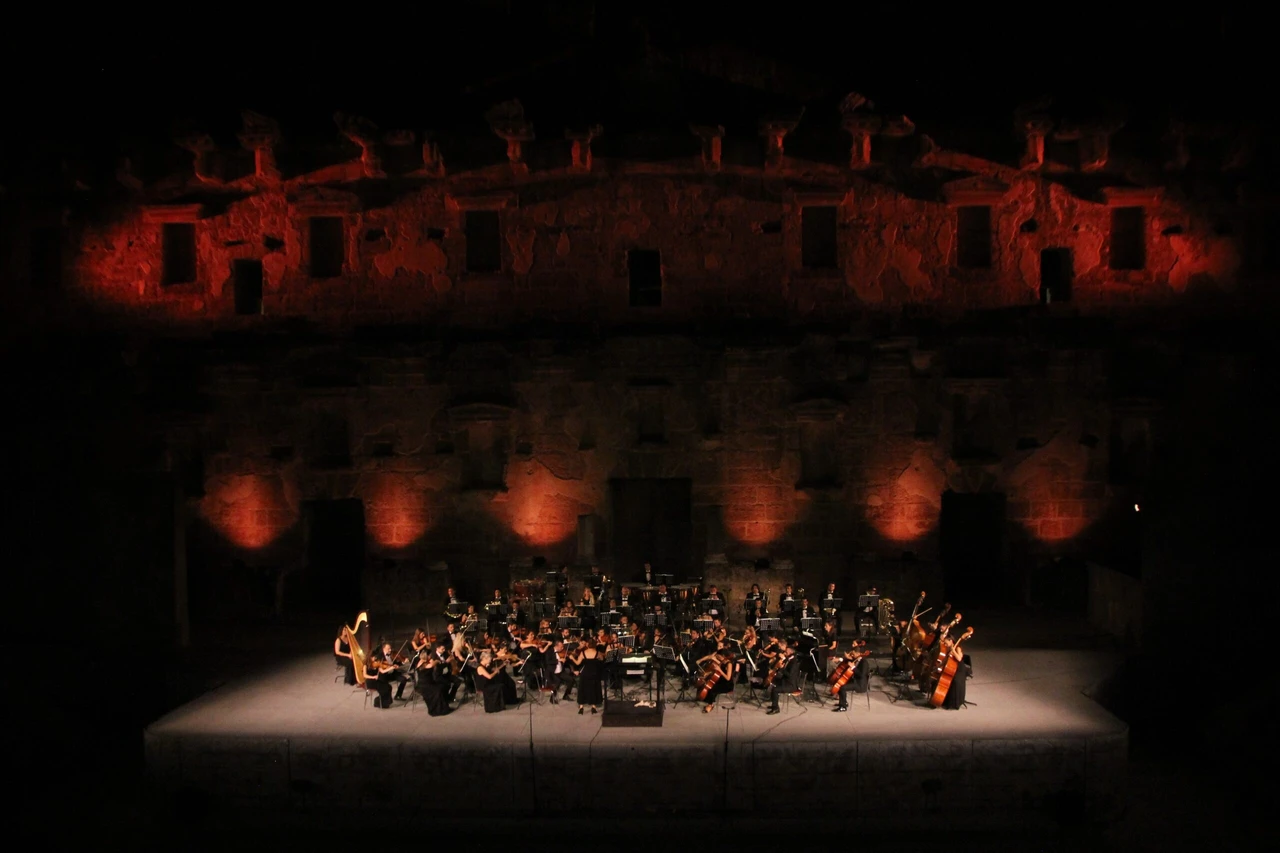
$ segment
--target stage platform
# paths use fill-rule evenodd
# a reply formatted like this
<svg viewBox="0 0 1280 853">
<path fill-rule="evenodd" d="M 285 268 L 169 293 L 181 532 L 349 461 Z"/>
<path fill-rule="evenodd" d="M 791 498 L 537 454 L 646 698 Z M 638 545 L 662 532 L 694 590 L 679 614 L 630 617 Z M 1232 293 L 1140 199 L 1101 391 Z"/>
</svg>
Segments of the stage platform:
<svg viewBox="0 0 1280 853">
<path fill-rule="evenodd" d="M 708 715 L 696 701 L 673 704 L 677 691 L 669 686 L 661 727 L 603 727 L 602 716 L 578 715 L 576 702 L 531 702 L 491 715 L 469 702 L 445 717 L 431 718 L 419 702 L 376 710 L 361 691 L 336 683 L 332 655 L 320 654 L 227 684 L 155 721 L 144 733 L 148 771 L 165 789 L 213 799 L 240 818 L 259 814 L 276 826 L 287 818 L 349 825 L 351 812 L 374 805 L 454 814 L 500 809 L 505 816 L 615 808 L 624 794 L 629 815 L 740 814 L 796 809 L 892 824 L 1007 828 L 1067 816 L 1104 820 L 1122 804 L 1128 747 L 1128 727 L 1086 695 L 1115 669 L 1119 657 L 1105 651 L 1009 648 L 974 651 L 975 677 L 968 682 L 968 706 L 956 711 L 929 708 L 914 690 L 903 697 L 893 681 L 874 674 L 869 694 L 854 695 L 850 712 L 834 714 L 835 700 L 786 702 L 777 716 L 747 701 L 745 688 Z M 628 696 L 645 701 L 648 691 L 631 682 Z M 887 673 L 887 657 L 872 662 Z"/>
</svg>

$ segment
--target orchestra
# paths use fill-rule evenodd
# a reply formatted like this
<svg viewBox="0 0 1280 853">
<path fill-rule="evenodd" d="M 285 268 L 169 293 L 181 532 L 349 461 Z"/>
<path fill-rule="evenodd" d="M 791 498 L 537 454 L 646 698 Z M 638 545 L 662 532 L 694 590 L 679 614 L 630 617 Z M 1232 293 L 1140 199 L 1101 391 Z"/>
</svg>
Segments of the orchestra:
<svg viewBox="0 0 1280 853">
<path fill-rule="evenodd" d="M 472 697 L 492 714 L 544 693 L 553 706 L 576 695 L 580 714 L 599 714 L 606 692 L 622 698 L 631 679 L 641 676 L 652 697 L 654 670 L 660 683 L 669 674 L 680 688 L 675 703 L 696 701 L 709 714 L 720 695 L 743 691 L 770 715 L 781 713 L 780 698 L 787 693 L 801 702 L 837 699 L 836 712 L 849 711 L 849 693 L 868 694 L 872 674 L 899 685 L 898 699 L 915 689 L 928 707 L 955 709 L 966 705 L 964 688 L 973 668 L 962 647 L 975 631 L 958 627 L 964 617 L 947 605 L 927 620 L 923 592 L 908 619 L 894 618 L 892 602 L 871 588 L 858 601 L 857 637 L 846 647 L 841 647 L 840 597 L 835 583 L 828 583 L 816 604 L 791 584 L 783 585 L 776 612 L 770 611 L 770 592 L 753 583 L 730 608 L 730 597 L 715 584 L 672 583 L 673 577 L 647 565 L 648 582 L 617 585 L 595 565 L 581 583 L 579 596 L 566 596 L 567 568 L 548 573 L 545 580 L 518 581 L 509 592 L 496 587 L 481 613 L 452 585 L 446 590 L 444 611 L 449 619 L 438 636 L 416 627 L 398 647 L 385 635 L 367 657 L 361 647 L 367 641 L 368 613 L 361 612 L 353 629 L 340 624 L 332 650 L 344 684 L 376 694 L 373 705 L 384 710 L 396 703 L 421 699 L 431 716 L 442 716 Z M 883 669 L 872 658 L 879 647 L 889 665 Z M 874 619 L 872 636 L 866 635 L 867 619 Z"/>
</svg>

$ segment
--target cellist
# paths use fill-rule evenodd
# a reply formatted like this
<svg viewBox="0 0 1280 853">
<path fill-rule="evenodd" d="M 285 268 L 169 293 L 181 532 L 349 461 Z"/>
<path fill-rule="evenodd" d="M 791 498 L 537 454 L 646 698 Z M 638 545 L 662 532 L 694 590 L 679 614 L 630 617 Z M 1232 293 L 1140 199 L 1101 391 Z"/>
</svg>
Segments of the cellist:
<svg viewBox="0 0 1280 853">
<path fill-rule="evenodd" d="M 703 678 L 709 678 L 713 675 L 717 676 L 716 680 L 707 691 L 704 701 L 703 713 L 710 713 L 714 708 L 717 696 L 723 693 L 732 693 L 735 688 L 734 676 L 736 669 L 734 658 L 722 641 L 716 651 L 696 661 L 702 669 Z"/>
</svg>

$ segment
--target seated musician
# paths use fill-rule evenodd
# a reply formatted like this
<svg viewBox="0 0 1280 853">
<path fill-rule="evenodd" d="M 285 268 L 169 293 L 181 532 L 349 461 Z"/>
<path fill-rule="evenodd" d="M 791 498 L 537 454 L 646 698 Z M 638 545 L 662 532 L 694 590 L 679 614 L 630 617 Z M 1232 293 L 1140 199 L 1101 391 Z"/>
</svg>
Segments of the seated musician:
<svg viewBox="0 0 1280 853">
<path fill-rule="evenodd" d="M 431 645 L 427 636 L 421 629 L 416 629 L 410 643 L 413 652 L 414 664 L 416 665 L 417 660 L 427 653 L 431 651 Z"/>
<path fill-rule="evenodd" d="M 595 600 L 598 601 L 602 598 L 605 588 L 608 584 L 608 578 L 601 573 L 599 566 L 593 565 L 591 568 L 591 573 L 586 584 L 592 592 Z"/>
<path fill-rule="evenodd" d="M 450 618 L 459 618 L 462 614 L 459 606 L 460 601 L 455 588 L 449 587 L 446 594 L 445 609 L 445 614 Z"/>
<path fill-rule="evenodd" d="M 848 694 L 851 690 L 857 693 L 866 693 L 869 688 L 869 669 L 865 662 L 866 656 L 865 652 L 862 648 L 863 641 L 855 640 L 848 651 L 844 653 L 843 659 L 855 667 L 854 674 L 839 687 L 839 703 L 836 712 L 843 712 L 849 710 Z"/>
<path fill-rule="evenodd" d="M 631 607 L 631 591 L 629 586 L 623 586 L 621 590 L 620 597 L 618 601 L 618 607 L 624 611 L 622 612 L 627 612 L 626 609 Z"/>
<path fill-rule="evenodd" d="M 596 628 L 596 598 L 590 586 L 584 586 L 578 605 L 578 614 L 582 620 L 583 627 L 589 630 Z"/>
<path fill-rule="evenodd" d="M 378 695 L 374 701 L 374 706 L 381 709 L 389 709 L 392 705 L 392 698 L 391 679 L 383 677 L 384 673 L 394 668 L 383 662 L 380 655 L 370 655 L 365 662 L 365 686 L 367 690 L 374 690 Z"/>
<path fill-rule="evenodd" d="M 544 685 L 542 690 L 550 693 L 550 700 L 552 704 L 559 704 L 558 692 L 561 685 L 568 683 L 568 671 L 567 654 L 564 643 L 557 641 L 541 652 L 543 659 L 543 677 Z"/>
<path fill-rule="evenodd" d="M 561 617 L 577 617 L 577 612 L 576 607 L 572 601 L 566 601 L 561 608 L 558 615 Z"/>
<path fill-rule="evenodd" d="M 450 688 L 452 684 L 452 677 L 448 670 L 444 644 L 438 642 L 435 649 L 425 649 L 414 671 L 416 691 L 422 698 L 430 716 L 442 716 L 450 712 Z"/>
<path fill-rule="evenodd" d="M 498 634 L 502 626 L 507 620 L 509 609 L 507 598 L 500 589 L 494 589 L 493 597 L 486 608 L 486 614 L 488 625 L 488 629 L 491 634 Z"/>
<path fill-rule="evenodd" d="M 349 685 L 356 685 L 357 681 L 355 675 L 354 660 L 350 646 L 346 639 L 346 626 L 341 624 L 334 642 L 334 653 L 336 662 L 344 668 L 344 684 Z"/>
<path fill-rule="evenodd" d="M 816 619 L 821 618 L 821 614 L 818 609 L 813 606 L 806 597 L 802 600 L 800 605 L 796 611 L 796 626 L 798 630 L 803 624 L 802 620 L 807 619 Z"/>
<path fill-rule="evenodd" d="M 746 625 L 754 627 L 757 623 L 758 618 L 765 615 L 763 608 L 763 597 L 758 584 L 752 584 L 750 591 L 746 597 L 746 602 L 755 602 L 755 606 L 746 612 Z"/>
<path fill-rule="evenodd" d="M 451 643 L 445 639 L 441 639 L 436 642 L 432 656 L 436 658 L 438 662 L 435 666 L 434 674 L 437 680 L 445 685 L 446 699 L 451 702 L 455 699 L 457 691 L 463 682 L 461 678 L 453 674 L 452 662 L 454 658 L 451 649 Z"/>
<path fill-rule="evenodd" d="M 508 680 L 505 676 L 505 663 L 496 662 L 494 655 L 489 649 L 481 653 L 475 673 L 476 688 L 482 693 L 485 713 L 499 712 L 505 710 L 508 697 L 514 698 L 514 682 L 511 682 L 511 688 L 507 687 Z"/>
<path fill-rule="evenodd" d="M 727 631 L 722 622 L 721 618 L 717 617 L 713 617 L 712 621 L 712 625 L 708 635 L 710 639 L 718 643 L 723 642 L 727 637 Z"/>
<path fill-rule="evenodd" d="M 839 596 L 837 592 L 835 583 L 829 583 L 820 603 L 823 617 L 835 620 L 837 632 L 841 629 L 839 618 L 839 613 L 835 606 L 834 602 Z"/>
<path fill-rule="evenodd" d="M 737 642 L 741 655 L 741 662 L 739 666 L 738 679 L 738 684 L 748 684 L 750 678 L 754 671 L 759 665 L 757 659 L 759 640 L 754 628 L 750 625 L 744 630 L 742 639 Z"/>
<path fill-rule="evenodd" d="M 704 674 L 715 673 L 721 676 L 710 689 L 704 701 L 703 713 L 710 713 L 714 708 L 716 697 L 721 694 L 732 693 L 735 687 L 736 662 L 723 641 L 714 652 L 696 661 L 700 666 L 707 665 L 703 670 Z"/>
<path fill-rule="evenodd" d="M 780 713 L 779 697 L 783 691 L 795 696 L 800 696 L 799 681 L 800 673 L 796 661 L 795 651 L 789 645 L 785 638 L 779 638 L 777 651 L 772 660 L 769 672 L 766 678 L 768 682 L 770 704 L 769 715 Z"/>
<path fill-rule="evenodd" d="M 718 591 L 718 587 L 713 584 L 708 590 L 705 599 L 716 602 L 710 605 L 707 614 L 713 619 L 723 619 L 725 615 L 724 609 L 725 596 Z"/>
<path fill-rule="evenodd" d="M 781 616 L 784 626 L 789 619 L 791 625 L 795 625 L 797 617 L 795 607 L 796 601 L 791 584 L 786 584 L 779 598 L 778 605 Z"/>
<path fill-rule="evenodd" d="M 395 700 L 402 700 L 405 687 L 408 681 L 407 677 L 399 668 L 397 657 L 390 642 L 384 642 L 376 656 L 382 666 L 380 680 L 384 680 L 389 683 L 395 682 L 397 686 L 394 697 Z"/>
<path fill-rule="evenodd" d="M 475 605 L 468 605 L 466 613 L 460 618 L 460 626 L 463 633 L 471 632 L 480 630 L 480 615 L 477 613 Z"/>
<path fill-rule="evenodd" d="M 671 600 L 671 596 L 665 583 L 659 585 L 657 596 L 657 605 L 665 608 L 669 607 Z"/>
</svg>

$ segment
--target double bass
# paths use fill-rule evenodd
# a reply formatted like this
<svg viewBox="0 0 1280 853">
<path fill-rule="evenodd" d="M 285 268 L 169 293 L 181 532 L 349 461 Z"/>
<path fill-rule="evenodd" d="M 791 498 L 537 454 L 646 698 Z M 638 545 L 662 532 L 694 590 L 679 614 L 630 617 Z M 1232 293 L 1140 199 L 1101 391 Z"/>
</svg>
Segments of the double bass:
<svg viewBox="0 0 1280 853">
<path fill-rule="evenodd" d="M 925 632 L 919 621 L 919 617 L 923 615 L 919 610 L 925 599 L 926 594 L 923 590 L 914 606 L 908 624 L 896 653 L 895 662 L 900 670 L 907 670 L 906 663 L 908 656 L 915 657 L 913 649 L 923 642 Z"/>
<path fill-rule="evenodd" d="M 912 676 L 918 680 L 922 680 L 928 677 L 931 671 L 930 667 L 934 663 L 942 642 L 950 632 L 962 619 L 962 614 L 957 613 L 950 623 L 940 626 L 936 621 L 926 636 L 926 642 L 915 661 L 912 671 Z"/>
<path fill-rule="evenodd" d="M 952 643 L 946 654 L 946 660 L 941 669 L 937 674 L 935 687 L 928 703 L 933 707 L 941 707 L 945 701 L 953 680 L 957 674 L 964 657 L 960 645 L 974 634 L 974 629 L 970 626 L 963 635 Z"/>
<path fill-rule="evenodd" d="M 871 650 L 858 650 L 866 645 L 865 641 L 855 640 L 843 659 L 828 678 L 831 696 L 839 696 L 841 690 L 854 675 L 861 661 L 872 654 Z"/>
</svg>

